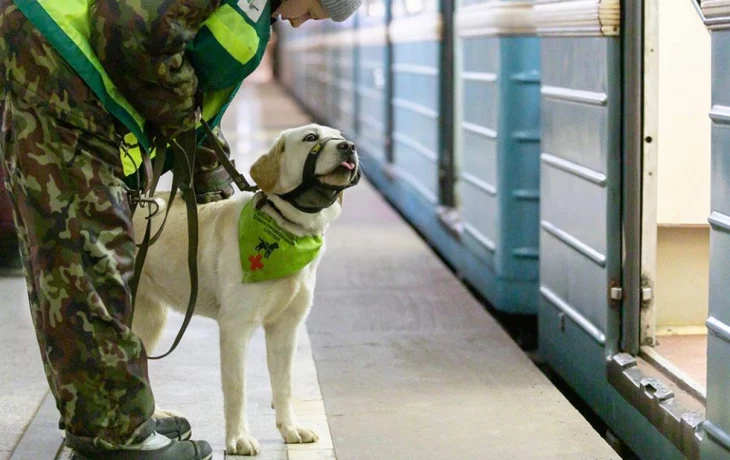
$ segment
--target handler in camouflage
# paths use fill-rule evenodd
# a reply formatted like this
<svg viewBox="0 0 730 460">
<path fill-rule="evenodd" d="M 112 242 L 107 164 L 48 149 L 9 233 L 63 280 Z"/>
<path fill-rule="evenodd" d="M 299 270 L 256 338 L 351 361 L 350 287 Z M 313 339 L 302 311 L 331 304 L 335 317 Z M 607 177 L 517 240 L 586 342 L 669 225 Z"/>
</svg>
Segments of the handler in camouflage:
<svg viewBox="0 0 730 460">
<path fill-rule="evenodd" d="M 119 151 L 122 139 L 130 131 L 108 111 L 100 99 L 11 0 L 0 0 L 0 111 L 3 117 L 0 156 L 20 238 L 32 316 L 47 379 L 59 410 L 68 445 L 86 459 L 209 459 L 213 453 L 208 443 L 188 441 L 191 426 L 183 418 L 153 419 L 154 403 L 147 372 L 147 354 L 140 340 L 130 329 L 131 297 L 129 283 L 133 273 L 135 248 L 128 192 Z M 149 50 L 181 49 L 195 36 L 202 22 L 219 6 L 219 0 L 95 0 L 89 12 L 94 24 L 90 40 L 97 56 L 120 91 L 147 120 L 168 135 L 193 127 L 197 71 L 179 54 L 153 54 Z M 344 20 L 356 10 L 361 0 L 285 0 L 276 12 L 296 26 L 310 18 Z M 232 192 L 228 178 L 223 176 L 207 144 L 201 145 L 196 175 L 196 190 L 201 203 L 229 197 Z"/>
</svg>

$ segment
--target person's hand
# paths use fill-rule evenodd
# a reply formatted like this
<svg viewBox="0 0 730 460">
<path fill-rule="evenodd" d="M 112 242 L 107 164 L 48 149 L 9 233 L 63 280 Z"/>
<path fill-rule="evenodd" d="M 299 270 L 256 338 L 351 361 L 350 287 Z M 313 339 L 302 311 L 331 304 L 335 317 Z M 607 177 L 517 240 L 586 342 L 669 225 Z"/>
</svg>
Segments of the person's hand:
<svg viewBox="0 0 730 460">
<path fill-rule="evenodd" d="M 234 191 L 233 185 L 233 180 L 228 173 L 220 163 L 214 147 L 215 140 L 208 136 L 203 141 L 196 151 L 195 158 L 194 187 L 198 204 L 207 203 L 224 200 L 233 195 Z M 227 158 L 230 158 L 230 148 L 219 127 L 215 127 L 213 131 Z"/>
</svg>

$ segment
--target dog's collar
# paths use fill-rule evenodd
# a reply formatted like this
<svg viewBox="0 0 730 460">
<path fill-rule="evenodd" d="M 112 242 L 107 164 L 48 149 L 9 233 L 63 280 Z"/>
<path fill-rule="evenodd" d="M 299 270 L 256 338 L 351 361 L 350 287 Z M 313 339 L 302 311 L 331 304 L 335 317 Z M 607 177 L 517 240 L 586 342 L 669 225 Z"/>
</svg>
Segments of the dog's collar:
<svg viewBox="0 0 730 460">
<path fill-rule="evenodd" d="M 255 206 L 256 210 L 261 210 L 264 206 L 268 205 L 272 209 L 286 222 L 294 226 L 300 227 L 301 225 L 286 217 L 280 209 L 275 203 L 268 198 L 265 193 L 259 191 L 260 197 Z"/>
</svg>

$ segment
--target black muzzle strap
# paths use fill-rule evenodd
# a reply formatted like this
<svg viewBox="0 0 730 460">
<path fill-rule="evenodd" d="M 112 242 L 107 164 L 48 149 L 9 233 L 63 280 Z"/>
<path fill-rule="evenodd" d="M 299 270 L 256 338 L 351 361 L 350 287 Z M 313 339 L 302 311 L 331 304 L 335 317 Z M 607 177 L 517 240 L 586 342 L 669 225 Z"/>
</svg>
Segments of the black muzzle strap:
<svg viewBox="0 0 730 460">
<path fill-rule="evenodd" d="M 300 211 L 311 214 L 316 213 L 331 206 L 336 200 L 339 193 L 344 190 L 358 183 L 360 178 L 360 173 L 359 168 L 350 184 L 343 186 L 335 186 L 323 183 L 319 179 L 316 174 L 316 167 L 319 156 L 328 142 L 335 140 L 340 141 L 345 141 L 345 138 L 335 137 L 329 137 L 321 140 L 312 148 L 308 155 L 303 168 L 302 183 L 294 189 L 284 194 L 278 194 L 278 196 Z"/>
</svg>

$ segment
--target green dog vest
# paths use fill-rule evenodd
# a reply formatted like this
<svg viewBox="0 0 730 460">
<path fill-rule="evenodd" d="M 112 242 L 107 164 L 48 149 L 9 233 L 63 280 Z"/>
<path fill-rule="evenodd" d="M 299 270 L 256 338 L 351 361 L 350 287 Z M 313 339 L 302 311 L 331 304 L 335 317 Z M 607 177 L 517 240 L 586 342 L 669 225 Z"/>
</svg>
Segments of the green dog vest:
<svg viewBox="0 0 730 460">
<path fill-rule="evenodd" d="M 238 228 L 240 259 L 243 273 L 242 282 L 247 283 L 283 278 L 298 272 L 312 262 L 318 254 L 323 243 L 322 235 L 299 237 L 280 227 L 276 221 L 269 215 L 256 209 L 252 199 L 244 207 L 239 218 L 239 224 Z"/>
</svg>

